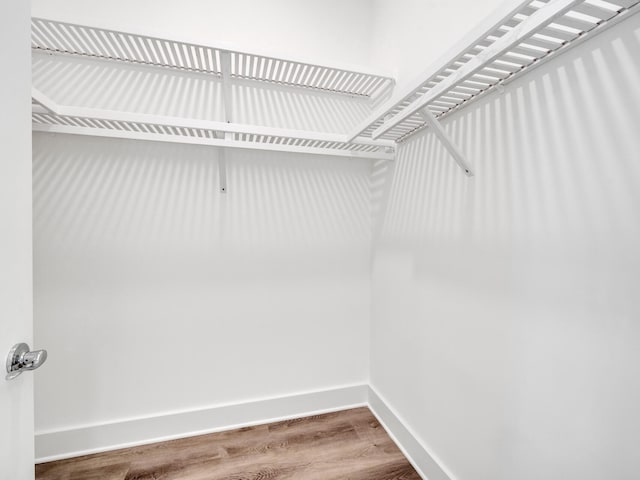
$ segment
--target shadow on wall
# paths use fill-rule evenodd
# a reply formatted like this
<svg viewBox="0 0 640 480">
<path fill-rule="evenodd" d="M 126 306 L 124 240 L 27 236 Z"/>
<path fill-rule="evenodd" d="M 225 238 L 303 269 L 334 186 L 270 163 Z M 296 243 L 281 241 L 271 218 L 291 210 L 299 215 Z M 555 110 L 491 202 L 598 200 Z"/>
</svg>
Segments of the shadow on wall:
<svg viewBox="0 0 640 480">
<path fill-rule="evenodd" d="M 640 401 L 640 366 L 637 288 L 640 283 L 640 134 L 640 14 L 510 84 L 503 94 L 492 94 L 445 120 L 445 128 L 467 154 L 476 176 L 468 179 L 429 131 L 421 132 L 401 146 L 396 166 L 376 165 L 373 197 L 382 199 L 374 210 L 374 224 L 381 225 L 374 251 L 372 382 L 458 479 L 531 479 L 604 478 L 631 479 L 637 477 L 640 422 L 636 408 Z"/>
<path fill-rule="evenodd" d="M 36 134 L 34 145 L 34 211 L 35 235 L 48 247 L 64 248 L 68 245 L 96 248 L 105 245 L 127 248 L 165 246 L 177 242 L 208 250 L 223 248 L 244 249 L 258 246 L 287 251 L 291 246 L 312 247 L 360 245 L 369 240 L 369 161 L 360 159 L 349 160 L 268 152 L 229 150 L 227 154 L 228 194 L 219 193 L 218 148 L 47 134 Z"/>
<path fill-rule="evenodd" d="M 36 431 L 60 429 L 227 403 L 360 383 L 366 378 L 368 317 L 370 268 L 369 185 L 371 166 L 368 160 L 235 150 L 227 152 L 228 193 L 219 192 L 217 148 L 64 135 L 35 134 L 33 151 L 34 265 L 34 309 L 36 341 L 50 349 L 48 368 L 39 374 L 36 389 Z M 91 352 L 91 361 L 78 361 L 79 350 Z"/>
<path fill-rule="evenodd" d="M 471 235 L 476 239 L 494 242 L 499 238 L 528 238 L 536 234 L 536 240 L 566 232 L 585 231 L 596 237 L 609 234 L 610 230 L 638 232 L 640 220 L 631 207 L 638 205 L 640 196 L 636 181 L 639 173 L 637 129 L 640 109 L 628 107 L 640 105 L 637 85 L 639 75 L 637 57 L 639 39 L 631 33 L 588 51 L 588 55 L 578 55 L 573 51 L 562 56 L 561 65 L 542 68 L 509 86 L 503 95 L 494 94 L 446 120 L 447 130 L 467 154 L 475 169 L 476 178 L 465 178 L 437 140 L 427 131 L 416 135 L 401 147 L 388 214 L 385 219 L 384 241 L 413 243 L 428 240 L 450 241 Z M 379 164 L 380 171 L 388 167 Z"/>
<path fill-rule="evenodd" d="M 638 31 L 628 30 L 626 35 L 590 48 L 590 44 L 562 56 L 561 64 L 542 68 L 509 86 L 504 94 L 494 94 L 444 121 L 449 133 L 468 155 L 477 175 L 470 179 L 465 177 L 436 138 L 427 129 L 400 147 L 397 166 L 377 164 L 373 175 L 379 179 L 375 224 L 379 226 L 379 245 L 415 249 L 422 253 L 425 245 L 449 251 L 459 259 L 478 256 L 503 258 L 514 249 L 552 256 L 544 261 L 553 265 L 557 256 L 577 263 L 601 249 L 595 261 L 605 263 L 618 262 L 619 248 L 629 251 L 640 236 L 640 189 L 639 137 L 636 132 L 640 119 L 640 100 L 640 93 L 637 88 L 640 71 L 635 53 L 639 49 Z M 423 261 L 418 254 L 418 270 Z"/>
<path fill-rule="evenodd" d="M 224 117 L 221 82 L 214 76 L 169 69 L 136 65 L 99 59 L 92 59 L 61 54 L 49 54 L 33 52 L 33 84 L 51 98 L 62 105 L 75 105 L 113 110 L 207 120 L 224 121 Z M 248 80 L 234 80 L 232 91 L 233 112 L 231 117 L 234 122 L 265 126 L 336 133 L 346 133 L 371 112 L 371 106 L 366 99 L 311 90 L 269 84 Z"/>
</svg>

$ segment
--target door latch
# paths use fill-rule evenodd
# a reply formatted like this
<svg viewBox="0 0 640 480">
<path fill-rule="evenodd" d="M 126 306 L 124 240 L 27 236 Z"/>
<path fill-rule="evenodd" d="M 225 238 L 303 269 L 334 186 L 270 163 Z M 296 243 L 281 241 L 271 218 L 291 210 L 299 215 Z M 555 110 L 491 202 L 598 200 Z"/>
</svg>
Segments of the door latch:
<svg viewBox="0 0 640 480">
<path fill-rule="evenodd" d="M 7 357 L 6 364 L 7 375 L 6 376 L 6 380 L 11 380 L 17 377 L 24 371 L 34 370 L 40 367 L 47 359 L 47 351 L 45 350 L 30 351 L 29 346 L 25 343 L 18 343 L 12 347 Z"/>
</svg>

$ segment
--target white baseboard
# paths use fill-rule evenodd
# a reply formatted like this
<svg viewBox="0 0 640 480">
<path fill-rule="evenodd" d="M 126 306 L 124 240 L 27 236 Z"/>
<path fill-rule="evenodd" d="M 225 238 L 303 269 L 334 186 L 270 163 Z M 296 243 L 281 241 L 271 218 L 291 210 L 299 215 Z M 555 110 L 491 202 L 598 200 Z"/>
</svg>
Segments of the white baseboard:
<svg viewBox="0 0 640 480">
<path fill-rule="evenodd" d="M 35 440 L 36 463 L 40 463 L 145 444 L 255 425 L 305 416 L 335 411 L 367 405 L 367 385 L 363 384 L 260 400 L 237 404 L 226 405 L 184 412 L 173 413 L 156 416 L 62 430 L 36 433 Z"/>
<path fill-rule="evenodd" d="M 368 401 L 369 407 L 373 413 L 399 448 L 424 480 L 456 480 L 447 470 L 421 442 L 417 438 L 401 419 L 398 415 L 372 386 L 368 386 Z"/>
<path fill-rule="evenodd" d="M 36 463 L 40 463 L 197 435 L 239 428 L 317 414 L 327 413 L 367 405 L 424 480 L 455 480 L 416 437 L 378 392 L 370 386 L 362 384 L 240 403 L 133 419 L 60 430 L 35 433 Z"/>
</svg>

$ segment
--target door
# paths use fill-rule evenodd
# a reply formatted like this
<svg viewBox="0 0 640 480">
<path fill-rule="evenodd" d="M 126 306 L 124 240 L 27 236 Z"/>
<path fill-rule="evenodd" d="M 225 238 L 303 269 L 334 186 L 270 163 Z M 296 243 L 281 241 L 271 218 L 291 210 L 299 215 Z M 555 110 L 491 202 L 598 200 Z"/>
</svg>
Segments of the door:
<svg viewBox="0 0 640 480">
<path fill-rule="evenodd" d="M 32 347 L 32 286 L 31 137 L 30 100 L 31 76 L 30 45 L 30 2 L 26 0 L 1 0 L 0 5 L 0 479 L 32 479 L 34 475 L 33 372 L 27 372 L 10 381 L 5 380 L 5 359 L 13 345 L 20 342 L 28 342 Z"/>
</svg>

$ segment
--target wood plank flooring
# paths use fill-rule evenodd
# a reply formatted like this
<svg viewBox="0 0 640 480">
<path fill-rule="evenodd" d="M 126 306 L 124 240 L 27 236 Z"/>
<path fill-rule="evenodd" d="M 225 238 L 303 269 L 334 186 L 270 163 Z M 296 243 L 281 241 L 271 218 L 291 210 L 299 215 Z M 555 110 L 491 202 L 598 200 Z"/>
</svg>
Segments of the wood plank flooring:
<svg viewBox="0 0 640 480">
<path fill-rule="evenodd" d="M 368 409 L 364 407 L 344 411 L 176 440 L 36 465 L 36 480 L 275 480 L 296 479 L 307 480 L 421 480 L 419 476 Z"/>
</svg>

